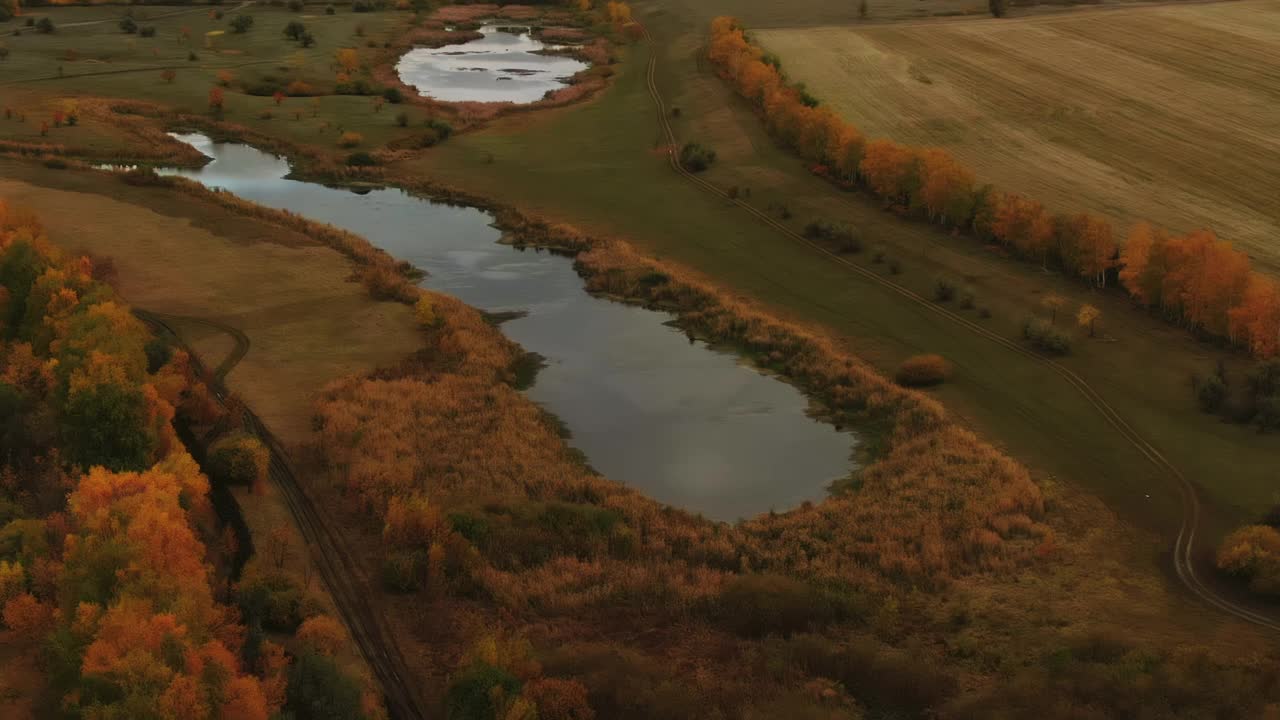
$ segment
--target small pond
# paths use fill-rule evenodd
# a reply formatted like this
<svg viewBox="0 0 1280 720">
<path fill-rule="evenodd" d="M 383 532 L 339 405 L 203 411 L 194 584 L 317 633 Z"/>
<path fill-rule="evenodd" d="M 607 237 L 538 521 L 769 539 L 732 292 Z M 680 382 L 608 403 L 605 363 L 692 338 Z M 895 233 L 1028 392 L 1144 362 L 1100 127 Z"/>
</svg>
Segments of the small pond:
<svg viewBox="0 0 1280 720">
<path fill-rule="evenodd" d="M 588 67 L 586 63 L 570 57 L 540 53 L 549 47 L 532 36 L 530 27 L 487 26 L 480 28 L 483 38 L 436 48 L 416 48 L 406 53 L 397 64 L 397 72 L 403 82 L 414 87 L 421 95 L 448 102 L 511 102 L 523 104 L 538 101 L 548 92 L 566 87 L 571 76 Z"/>
<path fill-rule="evenodd" d="M 267 206 L 287 210 L 349 230 L 429 273 L 422 283 L 487 311 L 523 313 L 500 326 L 506 335 L 546 360 L 527 395 L 560 418 L 571 434 L 570 440 L 602 474 L 637 488 L 660 501 L 729 521 L 824 498 L 828 483 L 849 474 L 857 437 L 807 416 L 808 400 L 794 387 L 743 364 L 736 355 L 693 340 L 670 325 L 671 315 L 590 296 L 567 257 L 502 245 L 491 215 L 478 209 L 436 203 L 390 188 L 361 193 L 288 179 L 288 161 L 241 144 L 215 144 L 202 134 L 177 136 L 214 160 L 199 170 L 170 171 Z"/>
</svg>

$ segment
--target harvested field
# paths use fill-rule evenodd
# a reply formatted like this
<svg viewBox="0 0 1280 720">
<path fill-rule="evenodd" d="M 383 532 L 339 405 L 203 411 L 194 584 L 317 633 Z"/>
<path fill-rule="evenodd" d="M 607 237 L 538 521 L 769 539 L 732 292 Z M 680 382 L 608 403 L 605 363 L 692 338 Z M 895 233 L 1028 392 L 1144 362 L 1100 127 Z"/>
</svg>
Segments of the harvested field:
<svg viewBox="0 0 1280 720">
<path fill-rule="evenodd" d="M 1056 211 L 1092 210 L 1124 225 L 1144 217 L 1181 232 L 1206 226 L 1247 250 L 1265 272 L 1280 272 L 1280 128 L 1280 75 L 1273 71 L 1280 56 L 1280 7 L 1263 1 L 1068 13 L 1002 21 L 982 20 L 851 27 L 755 30 L 756 38 L 781 57 L 785 71 L 871 136 L 886 136 L 903 143 L 948 147 L 987 182 L 1037 198 Z"/>
</svg>

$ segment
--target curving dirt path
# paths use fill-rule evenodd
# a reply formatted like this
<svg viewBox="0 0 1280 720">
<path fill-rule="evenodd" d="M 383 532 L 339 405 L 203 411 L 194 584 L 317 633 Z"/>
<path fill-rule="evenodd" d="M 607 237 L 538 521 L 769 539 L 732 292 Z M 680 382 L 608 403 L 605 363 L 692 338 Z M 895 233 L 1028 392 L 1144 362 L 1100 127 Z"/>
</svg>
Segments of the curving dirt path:
<svg viewBox="0 0 1280 720">
<path fill-rule="evenodd" d="M 1183 497 L 1184 511 L 1180 529 L 1173 546 L 1173 560 L 1176 576 L 1188 591 L 1207 604 L 1221 611 L 1270 630 L 1280 632 L 1280 620 L 1272 613 L 1261 612 L 1229 599 L 1210 586 L 1198 575 L 1193 557 L 1194 545 L 1202 520 L 1201 502 L 1194 486 L 1160 451 L 1147 441 L 1095 390 L 1079 375 L 1051 358 L 1035 352 L 964 317 L 873 271 L 856 264 L 795 232 L 769 215 L 685 169 L 678 159 L 676 138 L 668 118 L 665 103 L 655 81 L 657 54 L 651 50 L 646 79 L 649 93 L 655 103 L 658 119 L 667 144 L 666 153 L 671 168 L 689 182 L 737 206 L 792 240 L 851 270 L 857 274 L 890 290 L 908 300 L 1032 361 L 1047 366 L 1071 385 L 1099 412 L 1110 425 L 1162 473 L 1174 481 Z M 654 41 L 646 27 L 637 22 L 647 42 L 653 47 Z"/>
<path fill-rule="evenodd" d="M 364 588 L 359 567 L 341 539 L 299 483 L 283 446 L 251 410 L 243 407 L 245 426 L 267 446 L 270 452 L 269 476 L 280 490 L 343 619 L 362 654 L 382 685 L 389 715 L 392 720 L 417 720 L 426 717 L 407 679 L 409 674 L 394 636 L 380 614 L 369 601 L 369 592 Z M 135 309 L 134 314 L 145 323 L 169 336 L 191 355 L 193 366 L 200 373 L 201 365 L 198 357 L 169 324 L 175 321 L 200 323 L 231 335 L 235 341 L 234 349 L 213 372 L 211 388 L 220 403 L 225 405 L 228 395 L 224 382 L 226 376 L 248 353 L 251 344 L 248 336 L 237 328 L 207 318 L 178 316 Z"/>
</svg>

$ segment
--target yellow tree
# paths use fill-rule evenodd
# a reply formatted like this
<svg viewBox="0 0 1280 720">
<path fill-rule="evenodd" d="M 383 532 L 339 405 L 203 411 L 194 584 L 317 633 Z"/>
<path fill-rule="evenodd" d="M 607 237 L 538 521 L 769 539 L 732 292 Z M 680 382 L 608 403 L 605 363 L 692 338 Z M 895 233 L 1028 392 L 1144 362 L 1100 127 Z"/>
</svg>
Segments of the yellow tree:
<svg viewBox="0 0 1280 720">
<path fill-rule="evenodd" d="M 1080 327 L 1087 330 L 1090 337 L 1095 336 L 1096 323 L 1102 313 L 1095 307 L 1089 304 L 1084 304 L 1080 308 L 1077 314 L 1077 322 Z"/>
<path fill-rule="evenodd" d="M 358 51 L 353 48 L 341 48 L 336 53 L 336 58 L 337 64 L 342 72 L 349 74 L 354 73 L 360 66 Z"/>
</svg>

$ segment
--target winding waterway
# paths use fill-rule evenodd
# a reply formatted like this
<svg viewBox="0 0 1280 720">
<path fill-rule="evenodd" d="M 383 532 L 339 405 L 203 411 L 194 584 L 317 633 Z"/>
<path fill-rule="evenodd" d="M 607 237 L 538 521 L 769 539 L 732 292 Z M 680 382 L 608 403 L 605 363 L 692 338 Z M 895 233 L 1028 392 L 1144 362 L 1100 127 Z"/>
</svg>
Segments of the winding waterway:
<svg viewBox="0 0 1280 720">
<path fill-rule="evenodd" d="M 241 144 L 215 144 L 203 135 L 178 135 L 213 160 L 200 170 L 168 170 L 267 206 L 290 211 L 349 230 L 428 273 L 422 284 L 487 311 L 524 313 L 502 324 L 505 335 L 546 359 L 527 395 L 560 418 L 571 433 L 570 444 L 583 451 L 594 468 L 659 500 L 722 520 L 733 520 L 822 498 L 829 483 L 850 473 L 855 436 L 807 416 L 808 401 L 795 387 L 740 363 L 738 357 L 693 340 L 669 324 L 670 315 L 590 296 L 568 258 L 499 244 L 500 233 L 486 211 L 428 201 L 391 188 L 361 193 L 288 179 L 288 161 Z"/>
<path fill-rule="evenodd" d="M 511 102 L 523 104 L 538 101 L 547 93 L 567 86 L 569 77 L 588 67 L 586 63 L 570 57 L 540 53 L 548 48 L 525 27 L 516 32 L 493 26 L 484 26 L 479 31 L 484 37 L 472 41 L 435 48 L 418 47 L 404 54 L 395 69 L 403 82 L 414 87 L 421 95 L 449 102 Z"/>
</svg>

